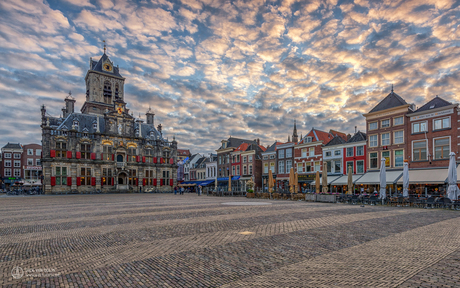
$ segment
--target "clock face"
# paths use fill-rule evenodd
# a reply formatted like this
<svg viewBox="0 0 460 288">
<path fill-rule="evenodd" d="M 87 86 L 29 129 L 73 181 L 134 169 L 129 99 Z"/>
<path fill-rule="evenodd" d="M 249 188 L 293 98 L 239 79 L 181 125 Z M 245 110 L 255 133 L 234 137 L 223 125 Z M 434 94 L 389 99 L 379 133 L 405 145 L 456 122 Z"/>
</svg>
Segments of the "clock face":
<svg viewBox="0 0 460 288">
<path fill-rule="evenodd" d="M 108 71 L 112 71 L 112 66 L 108 63 L 107 63 L 103 65 L 104 70 Z"/>
</svg>

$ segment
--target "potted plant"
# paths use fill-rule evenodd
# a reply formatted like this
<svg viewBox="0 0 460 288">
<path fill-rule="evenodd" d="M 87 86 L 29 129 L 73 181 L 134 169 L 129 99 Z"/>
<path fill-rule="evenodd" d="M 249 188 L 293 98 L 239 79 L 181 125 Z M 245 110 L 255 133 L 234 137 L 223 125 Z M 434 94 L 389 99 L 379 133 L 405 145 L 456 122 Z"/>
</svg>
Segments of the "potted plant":
<svg viewBox="0 0 460 288">
<path fill-rule="evenodd" d="M 255 196 L 253 188 L 255 184 L 252 179 L 251 179 L 246 182 L 247 191 L 246 196 L 248 198 L 254 198 Z"/>
</svg>

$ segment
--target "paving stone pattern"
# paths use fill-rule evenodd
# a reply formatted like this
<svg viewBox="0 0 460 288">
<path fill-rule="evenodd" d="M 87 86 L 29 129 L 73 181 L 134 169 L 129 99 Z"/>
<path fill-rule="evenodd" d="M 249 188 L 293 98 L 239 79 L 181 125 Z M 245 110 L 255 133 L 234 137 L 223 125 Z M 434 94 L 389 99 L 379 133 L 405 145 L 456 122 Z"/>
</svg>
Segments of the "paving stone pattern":
<svg viewBox="0 0 460 288">
<path fill-rule="evenodd" d="M 298 201 L 211 197 L 191 195 L 146 194 L 92 195 L 0 197 L 0 284 L 5 287 L 290 287 L 460 287 L 460 212 L 451 210 L 349 205 L 342 204 L 307 203 Z M 242 206 L 222 205 L 227 202 L 268 202 L 273 205 Z M 21 267 L 25 273 L 20 279 L 13 279 L 12 274 L 13 267 Z"/>
</svg>

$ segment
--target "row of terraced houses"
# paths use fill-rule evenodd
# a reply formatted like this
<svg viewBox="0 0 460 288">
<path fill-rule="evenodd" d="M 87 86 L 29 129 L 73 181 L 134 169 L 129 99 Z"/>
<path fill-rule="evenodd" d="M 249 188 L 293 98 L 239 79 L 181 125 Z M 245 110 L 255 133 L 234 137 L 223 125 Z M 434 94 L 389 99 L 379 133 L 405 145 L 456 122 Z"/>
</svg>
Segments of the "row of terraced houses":
<svg viewBox="0 0 460 288">
<path fill-rule="evenodd" d="M 351 134 L 333 130 L 325 131 L 313 128 L 304 136 L 298 137 L 296 123 L 294 122 L 293 132 L 287 142 L 277 141 L 266 147 L 260 145 L 259 140 L 242 139 L 231 137 L 222 141 L 215 155 L 195 157 L 201 165 L 191 165 L 190 159 L 185 162 L 189 170 L 183 179 L 185 184 L 197 183 L 214 186 L 217 179 L 217 187 L 227 187 L 228 177 L 232 177 L 232 189 L 245 189 L 245 184 L 250 178 L 254 179 L 256 189 L 266 189 L 269 169 L 274 174 L 277 189 L 287 189 L 289 173 L 292 166 L 298 174 L 300 188 L 304 191 L 310 189 L 315 183 L 316 172 L 327 173 L 329 189 L 339 191 L 347 184 L 347 170 L 351 167 L 355 189 L 366 189 L 379 184 L 379 170 L 381 159 L 384 159 L 387 171 L 387 182 L 389 188 L 396 189 L 402 184 L 402 170 L 404 161 L 409 162 L 411 188 L 422 189 L 442 190 L 446 180 L 450 151 L 455 152 L 458 156 L 459 134 L 458 130 L 459 112 L 458 104 L 449 102 L 437 96 L 420 107 L 408 103 L 392 90 L 388 95 L 367 113 L 363 114 L 366 122 L 366 132 L 356 131 Z M 191 173 L 199 167 L 204 168 L 201 178 Z M 215 168 L 215 174 L 209 173 L 203 161 Z"/>
</svg>

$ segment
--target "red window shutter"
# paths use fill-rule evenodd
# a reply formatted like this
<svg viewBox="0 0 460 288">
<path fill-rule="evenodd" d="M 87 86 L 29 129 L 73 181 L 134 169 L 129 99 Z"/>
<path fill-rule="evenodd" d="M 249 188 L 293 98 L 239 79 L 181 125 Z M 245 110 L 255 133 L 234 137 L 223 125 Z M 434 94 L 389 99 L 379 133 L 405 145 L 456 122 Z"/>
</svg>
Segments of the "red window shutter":
<svg viewBox="0 0 460 288">
<path fill-rule="evenodd" d="M 80 159 L 81 157 L 81 152 L 77 151 L 76 154 L 76 159 Z"/>
<path fill-rule="evenodd" d="M 70 159 L 72 158 L 72 151 L 67 151 L 67 158 Z"/>
<path fill-rule="evenodd" d="M 142 161 L 144 164 L 146 160 L 145 156 L 142 156 Z"/>
<path fill-rule="evenodd" d="M 55 157 L 56 153 L 56 151 L 55 150 L 51 150 L 50 153 L 50 157 L 53 158 Z"/>
<path fill-rule="evenodd" d="M 146 180 L 148 179 L 144 178 L 143 181 L 143 186 L 146 186 Z"/>
<path fill-rule="evenodd" d="M 90 156 L 91 156 L 91 160 L 95 160 L 96 158 L 96 153 L 91 153 Z"/>
<path fill-rule="evenodd" d="M 155 179 L 157 178 L 153 179 L 153 186 L 157 186 L 157 179 Z"/>
<path fill-rule="evenodd" d="M 96 179 L 97 178 L 93 177 L 91 179 L 91 185 L 94 186 L 96 185 Z"/>
<path fill-rule="evenodd" d="M 72 177 L 67 177 L 67 186 L 71 186 L 72 184 Z"/>
<path fill-rule="evenodd" d="M 114 161 L 114 154 L 112 154 L 112 161 Z"/>
<path fill-rule="evenodd" d="M 138 178 L 135 178 L 135 186 L 138 186 Z"/>
<path fill-rule="evenodd" d="M 161 157 L 160 160 L 160 164 L 163 164 L 164 162 L 164 158 Z"/>
<path fill-rule="evenodd" d="M 165 180 L 161 179 L 160 180 L 160 186 L 163 186 L 163 181 Z"/>
<path fill-rule="evenodd" d="M 111 180 L 111 185 L 114 186 L 114 177 L 112 177 Z"/>
<path fill-rule="evenodd" d="M 51 177 L 51 186 L 55 186 L 56 184 L 56 177 Z"/>
<path fill-rule="evenodd" d="M 76 184 L 77 186 L 81 186 L 81 178 L 80 177 L 76 177 Z"/>
<path fill-rule="evenodd" d="M 170 162 L 169 160 L 170 164 L 174 164 L 174 159 L 172 158 L 170 158 Z"/>
<path fill-rule="evenodd" d="M 157 161 L 157 157 L 154 157 L 153 159 L 153 163 L 155 163 L 156 165 Z"/>
<path fill-rule="evenodd" d="M 140 162 L 140 157 L 138 154 L 136 157 L 136 162 Z"/>
<path fill-rule="evenodd" d="M 170 186 L 173 186 L 173 179 L 170 179 Z"/>
</svg>

